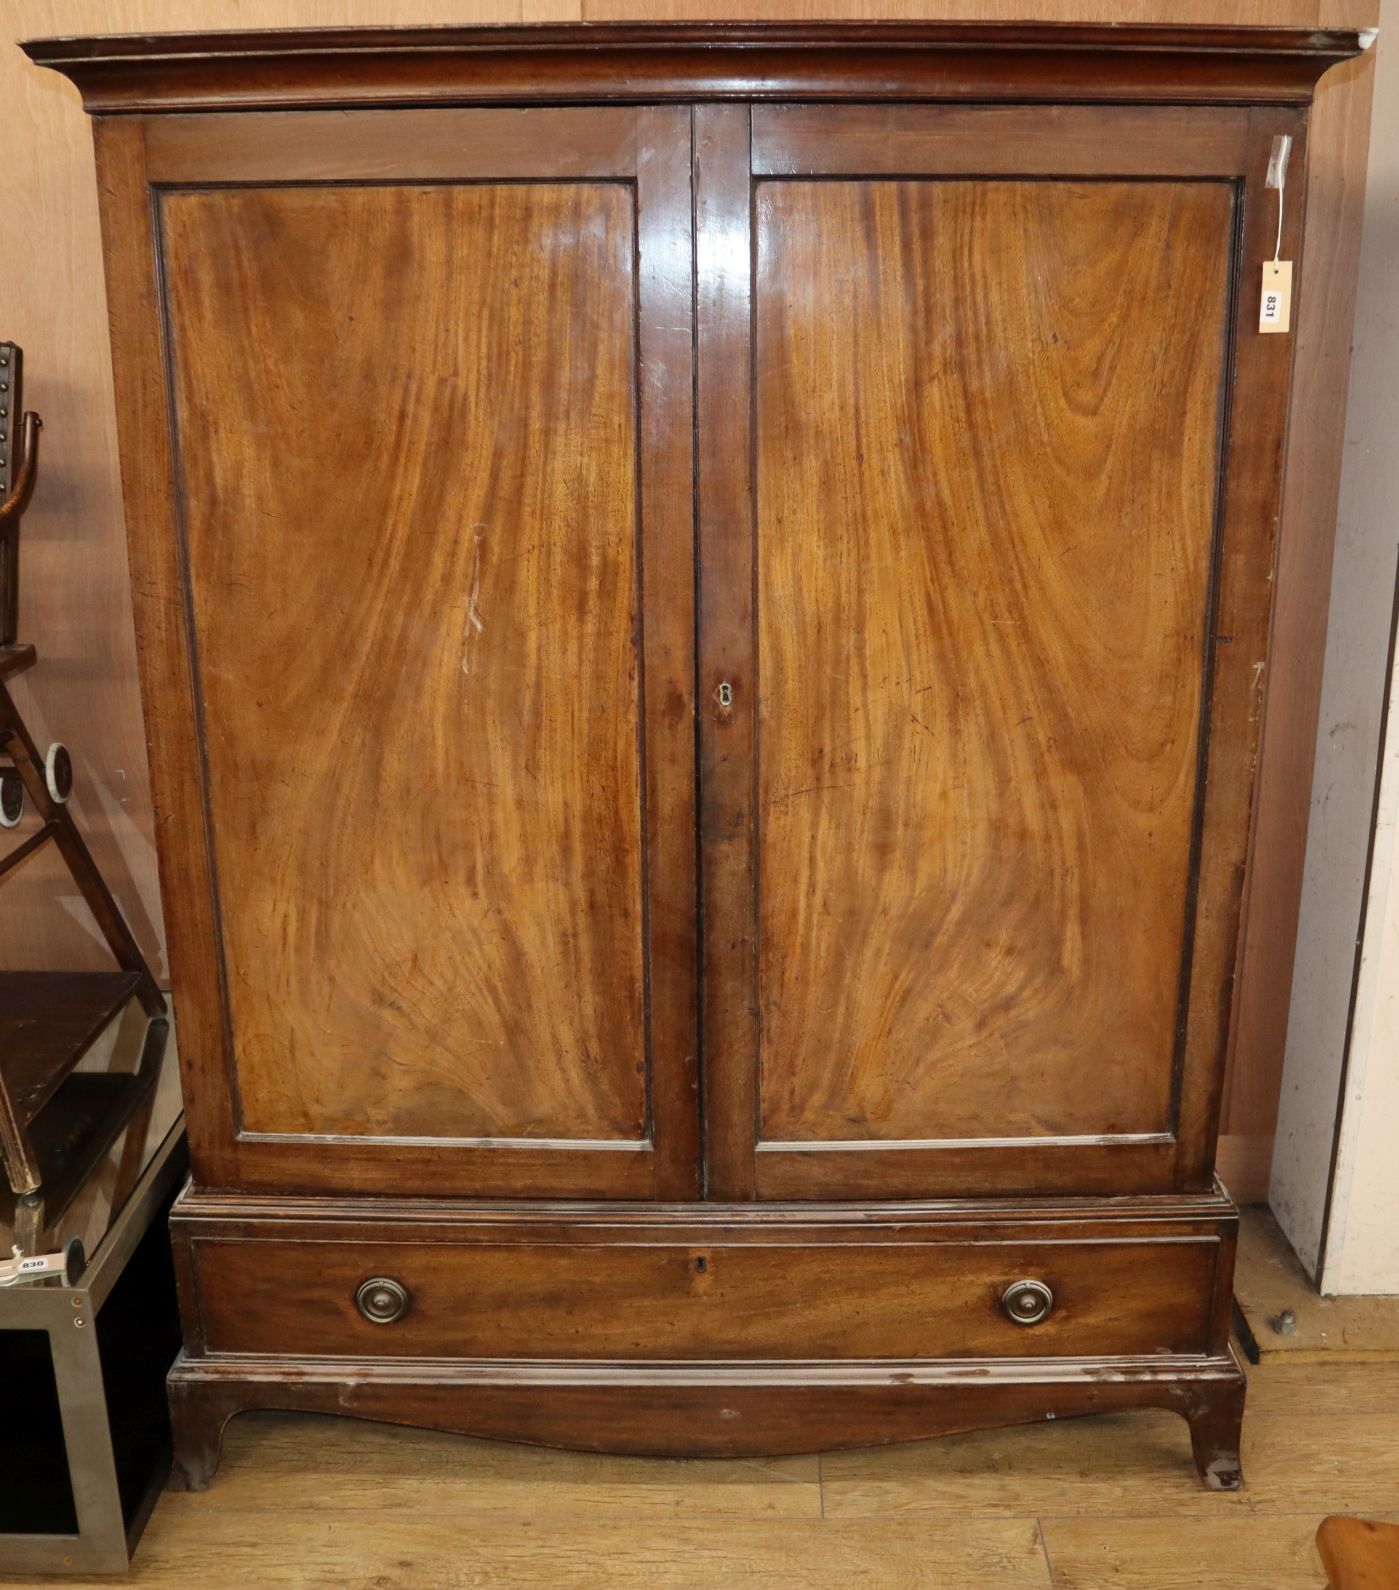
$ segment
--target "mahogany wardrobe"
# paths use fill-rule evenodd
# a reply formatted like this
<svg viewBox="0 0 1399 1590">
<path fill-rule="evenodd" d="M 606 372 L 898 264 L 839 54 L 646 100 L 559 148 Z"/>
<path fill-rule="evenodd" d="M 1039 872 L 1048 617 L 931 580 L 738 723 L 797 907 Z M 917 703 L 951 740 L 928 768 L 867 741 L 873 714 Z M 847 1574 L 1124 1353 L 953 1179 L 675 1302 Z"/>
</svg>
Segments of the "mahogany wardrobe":
<svg viewBox="0 0 1399 1590">
<path fill-rule="evenodd" d="M 246 33 L 41 41 L 27 51 L 76 82 L 94 119 L 130 554 L 193 1175 L 173 1214 L 187 1344 L 170 1381 L 183 1480 L 208 1484 L 228 1415 L 253 1407 L 313 1409 L 619 1453 L 748 1454 L 814 1450 L 1147 1405 L 1182 1413 L 1206 1484 L 1236 1487 L 1244 1379 L 1228 1340 L 1237 1212 L 1213 1171 L 1264 687 L 1291 360 L 1307 297 L 1300 270 L 1308 104 L 1319 74 L 1360 47 L 1356 34 L 1198 26 L 616 26 Z"/>
</svg>

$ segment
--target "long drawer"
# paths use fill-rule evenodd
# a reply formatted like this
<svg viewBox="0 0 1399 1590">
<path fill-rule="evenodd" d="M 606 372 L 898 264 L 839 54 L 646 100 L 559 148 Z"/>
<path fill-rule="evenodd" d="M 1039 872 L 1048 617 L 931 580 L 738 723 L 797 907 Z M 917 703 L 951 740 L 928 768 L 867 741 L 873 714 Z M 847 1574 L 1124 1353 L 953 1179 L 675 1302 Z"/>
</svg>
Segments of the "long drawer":
<svg viewBox="0 0 1399 1590">
<path fill-rule="evenodd" d="M 1217 1231 L 1134 1239 L 774 1242 L 558 1241 L 426 1241 L 194 1236 L 191 1273 L 207 1351 L 285 1355 L 661 1360 L 754 1360 L 1079 1356 L 1196 1353 L 1216 1348 L 1221 1241 Z M 365 1315 L 399 1310 L 384 1323 Z M 1042 1311 L 1033 1324 L 1014 1317 Z M 375 1279 L 395 1285 L 365 1289 Z"/>
</svg>

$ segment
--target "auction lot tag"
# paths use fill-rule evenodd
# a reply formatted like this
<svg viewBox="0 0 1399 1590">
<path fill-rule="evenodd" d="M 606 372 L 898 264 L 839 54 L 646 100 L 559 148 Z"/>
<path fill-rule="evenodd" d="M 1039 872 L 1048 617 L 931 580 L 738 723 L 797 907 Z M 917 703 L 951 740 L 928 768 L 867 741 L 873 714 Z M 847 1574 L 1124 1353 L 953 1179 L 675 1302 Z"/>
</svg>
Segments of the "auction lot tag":
<svg viewBox="0 0 1399 1590">
<path fill-rule="evenodd" d="M 1292 283 L 1292 262 L 1287 260 L 1269 260 L 1263 266 L 1259 331 L 1265 333 L 1287 333 L 1290 328 L 1290 310 Z"/>
</svg>

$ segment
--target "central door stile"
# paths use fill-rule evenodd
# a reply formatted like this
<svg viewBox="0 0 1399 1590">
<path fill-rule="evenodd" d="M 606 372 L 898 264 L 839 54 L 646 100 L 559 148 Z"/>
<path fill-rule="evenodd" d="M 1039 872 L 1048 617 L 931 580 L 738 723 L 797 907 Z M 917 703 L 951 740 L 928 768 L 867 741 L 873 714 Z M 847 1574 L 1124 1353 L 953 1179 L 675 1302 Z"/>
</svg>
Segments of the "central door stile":
<svg viewBox="0 0 1399 1590">
<path fill-rule="evenodd" d="M 638 232 L 638 443 L 640 454 L 639 552 L 642 575 L 637 655 L 643 659 L 642 693 L 645 811 L 643 863 L 647 884 L 650 985 L 650 1052 L 668 1058 L 667 1065 L 652 1065 L 651 1132 L 656 1148 L 654 1197 L 662 1200 L 695 1198 L 701 1189 L 698 1053 L 695 792 L 693 713 L 695 697 L 693 454 L 694 338 L 690 312 L 694 287 L 691 111 L 683 107 L 642 107 L 636 114 L 636 165 Z"/>
<path fill-rule="evenodd" d="M 697 389 L 700 856 L 702 903 L 701 1029 L 704 1058 L 705 1194 L 713 1200 L 746 1200 L 755 1197 L 757 1023 L 755 770 L 757 765 L 757 730 L 751 337 L 752 288 L 751 111 L 747 105 L 703 105 L 696 107 L 694 141 Z"/>
</svg>

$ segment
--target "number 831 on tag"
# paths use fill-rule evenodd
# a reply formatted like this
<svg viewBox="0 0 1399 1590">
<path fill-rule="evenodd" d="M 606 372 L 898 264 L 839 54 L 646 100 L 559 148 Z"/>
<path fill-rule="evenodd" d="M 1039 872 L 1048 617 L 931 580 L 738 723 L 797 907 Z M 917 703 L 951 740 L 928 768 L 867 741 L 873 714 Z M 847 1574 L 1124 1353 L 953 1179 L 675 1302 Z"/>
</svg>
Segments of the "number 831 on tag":
<svg viewBox="0 0 1399 1590">
<path fill-rule="evenodd" d="M 1292 291 L 1292 261 L 1270 260 L 1263 265 L 1259 329 L 1262 333 L 1287 333 L 1290 328 L 1290 310 Z"/>
</svg>

